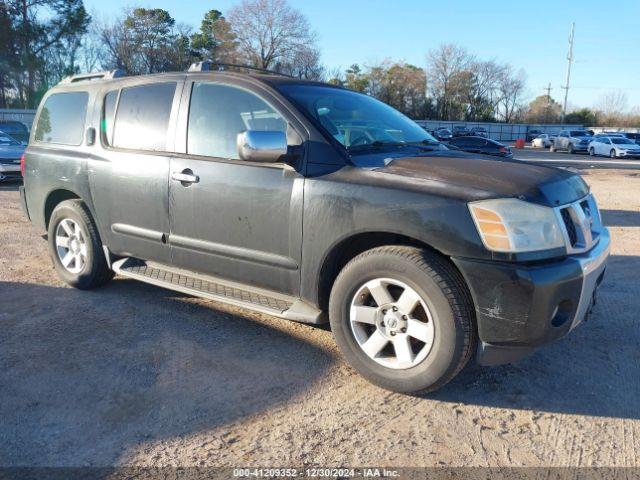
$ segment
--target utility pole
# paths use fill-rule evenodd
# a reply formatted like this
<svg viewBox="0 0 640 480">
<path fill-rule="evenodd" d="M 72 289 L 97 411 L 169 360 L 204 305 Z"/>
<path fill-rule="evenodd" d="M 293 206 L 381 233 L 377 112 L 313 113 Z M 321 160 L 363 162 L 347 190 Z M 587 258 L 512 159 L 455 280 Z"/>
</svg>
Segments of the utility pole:
<svg viewBox="0 0 640 480">
<path fill-rule="evenodd" d="M 566 83 L 564 88 L 565 90 L 565 94 L 563 108 L 562 112 L 561 123 L 564 124 L 565 120 L 567 105 L 568 94 L 570 81 L 571 68 L 573 60 L 573 48 L 574 40 L 575 22 L 572 22 L 570 35 L 569 38 L 569 51 L 567 57 L 568 62 L 567 66 Z"/>
<path fill-rule="evenodd" d="M 545 123 L 549 123 L 550 112 L 551 104 L 551 99 L 550 92 L 552 88 L 551 86 L 551 82 L 549 82 L 547 88 L 545 89 L 547 93 L 546 98 L 547 96 L 547 104 L 545 112 Z"/>
</svg>

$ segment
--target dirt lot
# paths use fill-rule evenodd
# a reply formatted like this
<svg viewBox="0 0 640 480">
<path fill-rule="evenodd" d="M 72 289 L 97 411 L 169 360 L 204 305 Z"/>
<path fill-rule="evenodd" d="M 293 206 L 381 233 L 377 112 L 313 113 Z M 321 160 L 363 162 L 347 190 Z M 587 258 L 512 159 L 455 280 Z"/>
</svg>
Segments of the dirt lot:
<svg viewBox="0 0 640 480">
<path fill-rule="evenodd" d="M 613 254 L 596 310 L 589 321 L 565 338 L 517 364 L 490 369 L 472 365 L 442 391 L 422 398 L 393 394 L 370 385 L 341 362 L 329 331 L 242 311 L 119 278 L 103 289 L 85 293 L 65 287 L 54 275 L 43 238 L 21 215 L 16 186 L 0 186 L 0 466 L 208 465 L 227 466 L 357 465 L 400 466 L 462 465 L 485 466 L 640 466 L 640 173 L 591 170 L 585 177 L 596 193 L 613 238 Z"/>
</svg>

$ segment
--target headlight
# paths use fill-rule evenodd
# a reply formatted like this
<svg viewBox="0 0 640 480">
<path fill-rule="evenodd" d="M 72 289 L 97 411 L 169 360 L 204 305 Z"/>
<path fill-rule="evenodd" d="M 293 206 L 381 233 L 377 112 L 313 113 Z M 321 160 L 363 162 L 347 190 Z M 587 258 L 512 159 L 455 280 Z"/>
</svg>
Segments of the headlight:
<svg viewBox="0 0 640 480">
<path fill-rule="evenodd" d="M 560 225 L 555 213 L 552 208 L 537 205 L 516 199 L 495 199 L 469 203 L 469 208 L 480 236 L 485 246 L 490 250 L 498 252 L 527 252 L 545 250 L 562 247 L 565 245 Z"/>
</svg>

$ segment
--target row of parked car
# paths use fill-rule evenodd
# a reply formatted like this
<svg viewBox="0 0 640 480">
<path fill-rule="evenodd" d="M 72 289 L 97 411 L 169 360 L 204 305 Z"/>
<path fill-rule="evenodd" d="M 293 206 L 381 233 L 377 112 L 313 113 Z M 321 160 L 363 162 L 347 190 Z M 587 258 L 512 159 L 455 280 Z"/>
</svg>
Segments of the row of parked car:
<svg viewBox="0 0 640 480">
<path fill-rule="evenodd" d="M 23 123 L 16 121 L 6 121 L 0 121 L 0 180 L 9 180 L 21 178 L 20 167 L 20 159 L 24 151 L 29 139 L 29 130 Z"/>
<path fill-rule="evenodd" d="M 474 127 L 470 129 L 463 125 L 455 125 L 452 129 L 444 128 L 439 128 L 430 132 L 436 139 L 442 142 L 451 148 L 457 149 L 472 153 L 478 153 L 504 157 L 513 157 L 510 147 L 494 140 L 489 138 L 487 130 L 483 127 Z"/>
<path fill-rule="evenodd" d="M 591 130 L 581 129 L 563 130 L 556 135 L 541 133 L 531 141 L 532 147 L 549 148 L 550 152 L 563 151 L 570 153 L 588 153 L 592 156 L 607 156 L 613 158 L 640 158 L 640 133 L 632 132 L 604 132 L 596 134 Z"/>
</svg>

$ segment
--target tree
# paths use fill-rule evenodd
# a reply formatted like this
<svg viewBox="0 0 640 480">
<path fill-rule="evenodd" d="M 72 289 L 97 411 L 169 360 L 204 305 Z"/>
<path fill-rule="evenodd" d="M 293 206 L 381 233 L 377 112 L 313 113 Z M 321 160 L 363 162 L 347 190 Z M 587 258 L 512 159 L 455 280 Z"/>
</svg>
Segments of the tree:
<svg viewBox="0 0 640 480">
<path fill-rule="evenodd" d="M 102 23 L 96 27 L 96 33 L 103 45 L 101 60 L 102 67 L 107 69 L 116 68 L 122 68 L 130 74 L 144 74 L 175 70 L 184 70 L 191 59 L 190 44 L 190 38 L 191 33 L 189 27 L 177 24 L 167 11 L 160 9 L 135 8 L 137 9 L 125 11 L 125 15 L 111 23 Z"/>
<path fill-rule="evenodd" d="M 566 115 L 565 120 L 566 124 L 576 124 L 586 126 L 594 126 L 598 124 L 597 112 L 595 112 L 588 108 L 580 108 L 582 109 L 575 110 Z"/>
<path fill-rule="evenodd" d="M 562 106 L 552 98 L 546 95 L 542 95 L 537 97 L 529 103 L 525 116 L 526 121 L 530 123 L 543 124 L 550 124 L 559 123 L 561 118 Z"/>
<path fill-rule="evenodd" d="M 363 92 L 367 91 L 369 81 L 369 77 L 362 71 L 361 67 L 357 64 L 353 64 L 345 71 L 344 82 L 344 86 L 354 91 Z"/>
<path fill-rule="evenodd" d="M 210 60 L 216 63 L 223 63 L 234 64 L 239 62 L 238 43 L 230 25 L 220 11 L 216 10 L 211 10 L 206 12 L 199 31 L 191 36 L 191 48 L 192 52 L 198 59 L 205 60 Z"/>
<path fill-rule="evenodd" d="M 457 119 L 461 117 L 464 109 L 461 98 L 464 94 L 463 87 L 467 78 L 466 72 L 474 59 L 465 49 L 454 44 L 444 44 L 429 52 L 427 56 L 427 76 L 430 94 L 434 98 L 438 119 Z"/>
<path fill-rule="evenodd" d="M 9 49 L 8 54 L 13 57 L 9 64 L 9 68 L 13 73 L 13 86 L 22 104 L 29 108 L 34 108 L 39 100 L 38 92 L 44 92 L 48 87 L 47 78 L 43 78 L 42 73 L 47 71 L 45 58 L 55 49 L 64 49 L 72 39 L 82 35 L 86 32 L 90 19 L 81 0 L 3 0 L 0 15 L 0 19 L 3 23 L 3 33 L 10 38 L 1 40 Z M 73 65 L 67 66 L 72 69 Z"/>
<path fill-rule="evenodd" d="M 516 75 L 510 66 L 505 66 L 499 77 L 498 82 L 497 90 L 499 97 L 498 108 L 497 112 L 500 119 L 505 122 L 513 122 L 517 116 L 523 111 L 522 98 L 526 83 L 526 74 L 521 69 Z"/>
<path fill-rule="evenodd" d="M 600 113 L 601 120 L 608 126 L 625 126 L 628 121 L 628 115 L 625 114 L 627 109 L 627 97 L 625 93 L 621 91 L 611 91 L 600 96 L 596 103 L 595 109 Z"/>
<path fill-rule="evenodd" d="M 308 21 L 302 13 L 292 7 L 284 0 L 243 0 L 241 4 L 233 8 L 229 13 L 229 19 L 231 30 L 237 41 L 240 54 L 247 64 L 259 68 L 295 72 L 298 76 L 317 75 L 319 68 L 319 51 L 316 44 L 316 35 L 311 29 Z"/>
</svg>

